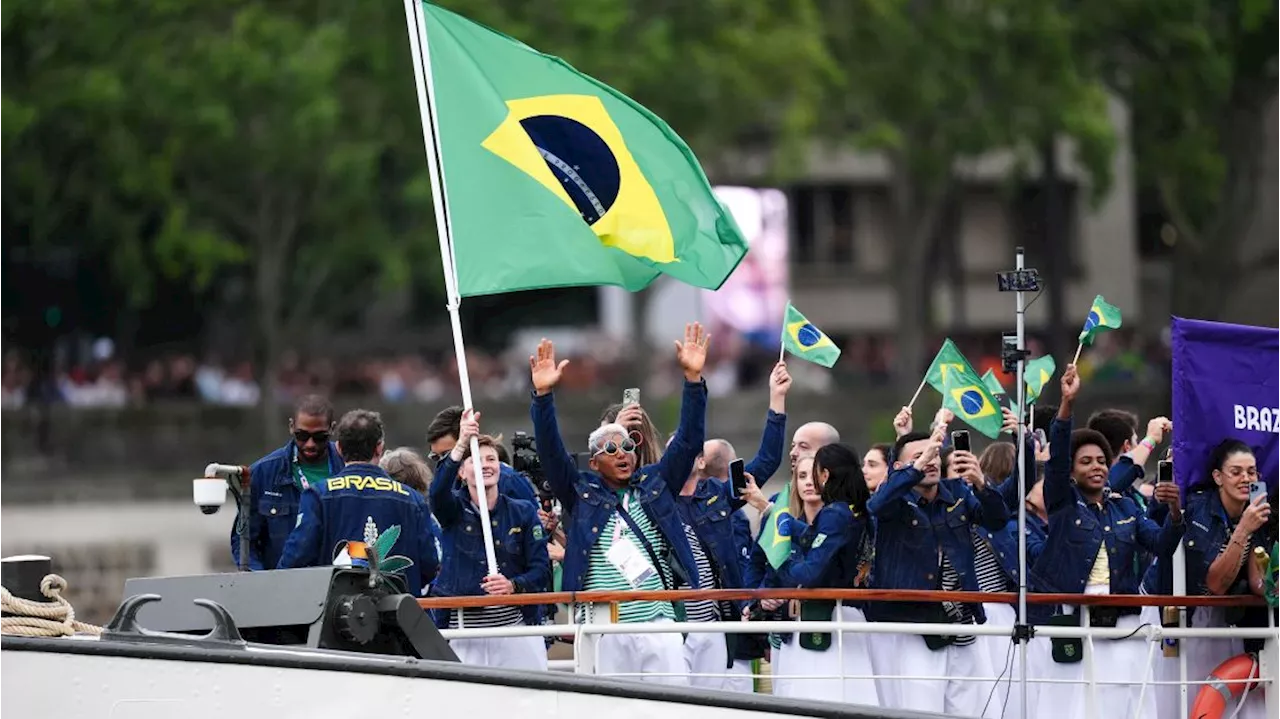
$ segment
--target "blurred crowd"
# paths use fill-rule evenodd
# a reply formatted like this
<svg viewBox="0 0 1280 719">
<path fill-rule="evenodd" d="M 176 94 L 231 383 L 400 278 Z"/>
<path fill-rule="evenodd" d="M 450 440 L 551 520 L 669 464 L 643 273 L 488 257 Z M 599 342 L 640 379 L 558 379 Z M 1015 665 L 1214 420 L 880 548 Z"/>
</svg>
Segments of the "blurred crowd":
<svg viewBox="0 0 1280 719">
<path fill-rule="evenodd" d="M 253 362 L 179 352 L 151 353 L 138 358 L 118 356 L 110 340 L 98 340 L 81 361 L 59 361 L 50 394 L 53 402 L 86 407 L 127 407 L 167 401 L 194 401 L 227 406 L 257 405 L 263 391 Z M 435 403 L 452 399 L 458 385 L 456 361 L 452 353 L 407 354 L 347 361 L 329 358 L 308 358 L 295 351 L 284 352 L 276 378 L 276 402 L 291 403 L 307 392 L 336 396 L 376 396 L 387 402 Z M 1081 374 L 1096 382 L 1165 382 L 1169 359 L 1168 337 L 1143 338 L 1124 329 L 1104 336 L 1081 356 Z M 897 359 L 891 337 L 863 336 L 842 340 L 843 353 L 833 373 L 801 365 L 794 373 L 798 389 L 823 392 L 838 383 L 881 383 L 889 381 Z M 765 385 L 776 349 L 762 348 L 737 337 L 722 342 L 709 360 L 706 375 L 712 396 Z M 577 391 L 625 383 L 624 377 L 634 376 L 627 356 L 616 344 L 586 341 L 571 356 L 563 384 Z M 468 366 L 475 394 L 485 400 L 521 396 L 528 388 L 524 363 L 516 350 L 500 355 L 469 349 Z M 25 406 L 33 397 L 32 357 L 22 350 L 10 349 L 4 355 L 0 406 L 8 410 Z M 971 338 L 953 337 L 980 373 L 1000 367 L 999 337 Z M 668 358 L 657 352 L 647 388 L 656 393 L 675 392 L 668 375 L 659 371 Z M 1034 357 L 1044 353 L 1044 345 L 1034 338 L 1028 344 Z M 940 336 L 926 346 L 933 347 L 942 341 Z M 926 366 L 931 357 L 922 357 L 919 364 Z"/>
</svg>

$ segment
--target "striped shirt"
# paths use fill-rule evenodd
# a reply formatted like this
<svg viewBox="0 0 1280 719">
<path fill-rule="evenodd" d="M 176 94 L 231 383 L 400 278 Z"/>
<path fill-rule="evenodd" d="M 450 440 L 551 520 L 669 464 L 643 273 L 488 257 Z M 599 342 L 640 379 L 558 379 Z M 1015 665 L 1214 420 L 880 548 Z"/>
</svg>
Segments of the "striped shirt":
<svg viewBox="0 0 1280 719">
<path fill-rule="evenodd" d="M 606 556 L 613 543 L 615 533 L 633 543 L 642 556 L 649 558 L 643 542 L 636 538 L 620 515 L 621 505 L 606 523 L 591 550 L 584 585 L 585 591 L 629 591 L 635 589 Z M 665 540 L 649 518 L 637 498 L 639 492 L 630 489 L 617 491 L 621 500 L 630 495 L 629 513 L 637 526 L 658 555 L 661 566 L 654 568 L 668 577 L 673 576 L 662 556 Z M 619 602 L 618 623 L 638 623 L 652 621 L 661 617 L 676 619 L 671 602 L 641 601 Z M 660 576 L 655 573 L 644 581 L 639 589 L 660 591 L 665 588 Z M 587 605 L 580 605 L 577 622 L 587 623 Z"/>
<path fill-rule="evenodd" d="M 979 591 L 989 593 L 1011 591 L 1011 584 L 1007 578 L 996 556 L 992 546 L 975 528 L 972 533 L 974 552 L 974 565 Z"/>
<path fill-rule="evenodd" d="M 961 583 L 958 573 L 944 554 L 940 552 L 940 589 L 944 591 L 960 591 Z M 962 603 L 943 601 L 943 608 L 954 623 L 963 624 L 975 624 L 975 618 L 968 606 Z M 965 646 L 973 644 L 975 640 L 975 636 L 955 636 L 954 646 Z"/>
<path fill-rule="evenodd" d="M 458 609 L 451 610 L 448 629 L 468 628 L 488 628 L 514 626 L 524 624 L 524 619 L 519 607 L 508 605 L 506 606 L 470 607 L 461 609 L 463 622 L 460 628 L 458 621 Z"/>
<path fill-rule="evenodd" d="M 717 589 L 721 588 L 715 579 L 710 560 L 702 545 L 701 541 L 691 526 L 685 523 L 684 531 L 694 557 L 700 586 L 704 589 Z M 715 601 L 702 600 L 685 602 L 687 621 L 692 622 L 710 622 L 719 621 L 724 607 L 718 607 Z M 684 589 L 691 589 L 690 585 L 686 582 L 682 582 L 679 588 Z"/>
</svg>

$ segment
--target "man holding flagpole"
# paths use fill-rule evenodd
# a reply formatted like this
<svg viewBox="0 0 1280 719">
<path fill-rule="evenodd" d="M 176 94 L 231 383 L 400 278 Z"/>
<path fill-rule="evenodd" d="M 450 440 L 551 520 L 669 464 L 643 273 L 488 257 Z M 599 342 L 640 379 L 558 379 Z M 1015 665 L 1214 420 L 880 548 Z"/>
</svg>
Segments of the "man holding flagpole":
<svg viewBox="0 0 1280 719">
<path fill-rule="evenodd" d="M 620 424 L 605 424 L 592 431 L 588 439 L 589 471 L 579 471 L 560 434 L 552 393 L 568 360 L 557 361 L 553 344 L 544 339 L 530 358 L 533 398 L 531 411 L 538 454 L 548 482 L 568 518 L 562 576 L 562 591 L 614 591 L 674 589 L 683 582 L 693 589 L 700 588 L 696 565 L 675 501 L 704 447 L 707 390 L 702 375 L 709 337 L 697 322 L 686 327 L 684 342 L 676 342 L 676 355 L 685 377 L 680 424 L 663 457 L 655 464 L 637 468 L 635 444 Z M 596 662 L 597 673 L 607 675 L 639 675 L 645 680 L 677 685 L 688 684 L 681 634 L 669 633 L 603 635 L 599 640 Z M 668 622 L 683 620 L 683 608 L 671 602 L 633 601 L 617 603 L 615 622 L 628 623 Z M 578 621 L 590 621 L 584 605 Z"/>
</svg>

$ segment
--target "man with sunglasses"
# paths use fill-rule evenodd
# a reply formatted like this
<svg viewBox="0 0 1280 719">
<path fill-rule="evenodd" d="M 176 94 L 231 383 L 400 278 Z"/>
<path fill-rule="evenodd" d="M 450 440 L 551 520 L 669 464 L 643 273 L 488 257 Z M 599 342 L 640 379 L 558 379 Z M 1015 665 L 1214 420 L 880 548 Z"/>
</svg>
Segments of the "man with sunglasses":
<svg viewBox="0 0 1280 719">
<path fill-rule="evenodd" d="M 334 423 L 334 407 L 325 397 L 308 394 L 300 399 L 288 424 L 291 437 L 288 443 L 256 461 L 250 468 L 251 481 L 249 504 L 250 570 L 274 569 L 281 557 L 285 543 L 296 524 L 301 493 L 309 486 L 315 486 L 341 471 L 343 463 L 337 448 L 329 439 Z M 240 541 L 237 522 L 231 526 L 231 558 L 238 564 Z"/>
<path fill-rule="evenodd" d="M 544 338 L 529 361 L 534 392 L 531 410 L 537 452 L 547 479 L 565 514 L 567 542 L 562 567 L 562 591 L 595 590 L 617 591 L 674 589 L 684 577 L 694 589 L 699 586 L 696 563 L 677 510 L 676 500 L 705 442 L 706 387 L 702 374 L 709 338 L 697 322 L 687 326 L 683 342 L 676 342 L 676 354 L 685 376 L 679 428 L 660 461 L 638 468 L 636 445 L 622 425 L 614 423 L 598 427 L 589 435 L 589 471 L 580 471 L 560 436 L 552 393 L 568 360 L 557 361 L 552 343 Z M 678 685 L 688 685 L 680 633 L 608 634 L 596 640 L 597 673 L 604 675 L 640 674 L 643 680 Z M 664 623 L 683 618 L 683 612 L 670 602 L 628 601 L 617 604 L 617 623 Z M 594 607 L 583 605 L 577 621 L 587 621 Z"/>
</svg>

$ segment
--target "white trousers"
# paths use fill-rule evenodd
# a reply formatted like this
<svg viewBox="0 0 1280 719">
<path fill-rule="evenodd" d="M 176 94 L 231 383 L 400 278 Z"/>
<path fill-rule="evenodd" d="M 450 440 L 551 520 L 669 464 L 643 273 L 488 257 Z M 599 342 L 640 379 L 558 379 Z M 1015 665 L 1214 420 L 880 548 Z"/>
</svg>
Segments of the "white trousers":
<svg viewBox="0 0 1280 719">
<path fill-rule="evenodd" d="M 1150 682 L 1154 680 L 1153 662 L 1148 660 L 1152 643 L 1134 639 L 1115 640 L 1099 639 L 1093 641 L 1093 681 L 1125 682 L 1121 684 L 1097 684 L 1096 700 L 1093 704 L 1093 712 L 1089 711 L 1087 679 L 1084 661 L 1065 664 L 1053 662 L 1051 639 L 1041 637 L 1033 640 L 1029 651 L 1028 672 L 1032 679 L 1070 680 L 1076 683 L 1041 683 L 1038 688 L 1032 716 L 1094 716 L 1100 719 L 1156 719 L 1156 689 Z M 1119 617 L 1116 628 L 1137 630 L 1144 620 L 1139 614 Z M 1148 681 L 1145 693 L 1141 692 L 1141 684 Z M 1156 661 L 1163 655 L 1157 646 Z M 1139 704 L 1139 693 L 1144 694 Z"/>
<path fill-rule="evenodd" d="M 689 677 L 689 684 L 694 687 L 708 689 L 752 693 L 753 687 L 750 666 L 750 662 L 734 662 L 733 667 L 728 666 L 728 656 L 725 634 L 690 633 L 684 641 L 684 661 Z M 745 664 L 745 671 L 739 666 Z"/>
<path fill-rule="evenodd" d="M 455 639 L 450 642 L 450 646 L 463 664 L 467 664 L 501 668 L 546 671 L 548 664 L 546 644 L 542 637 L 526 637 L 480 638 Z"/>
<path fill-rule="evenodd" d="M 881 679 L 879 683 L 887 692 L 882 698 L 884 707 L 899 709 L 943 713 L 955 716 L 1000 716 L 1003 705 L 996 702 L 994 686 L 991 681 L 980 682 L 966 679 L 972 677 L 995 677 L 997 672 L 991 667 L 988 650 L 978 641 L 966 646 L 950 645 L 936 651 L 929 649 L 921 635 L 882 635 L 876 646 L 878 671 L 887 676 L 911 675 L 947 678 L 943 679 Z"/>
<path fill-rule="evenodd" d="M 826 651 L 813 651 L 800 646 L 800 633 L 792 634 L 790 643 L 785 643 L 775 655 L 777 659 L 773 664 L 773 684 L 775 696 L 843 702 L 867 706 L 882 706 L 870 658 L 867 633 L 842 632 L 831 637 L 832 646 Z M 861 623 L 866 621 L 862 611 L 851 606 L 838 609 L 842 622 Z M 805 678 L 823 675 L 831 678 Z"/>
<path fill-rule="evenodd" d="M 735 675 L 732 691 L 740 691 L 746 693 L 755 693 L 755 680 L 753 664 L 752 660 L 735 659 L 733 667 L 729 672 Z"/>
<path fill-rule="evenodd" d="M 677 632 L 646 634 L 606 634 L 600 636 L 597 644 L 596 673 L 600 675 L 640 675 L 621 677 L 656 683 L 681 686 L 689 686 L 682 635 Z M 652 623 L 671 623 L 671 619 L 659 618 Z"/>
<path fill-rule="evenodd" d="M 1021 661 L 1019 649 L 1012 641 L 1011 632 L 1016 620 L 1016 610 L 1012 605 L 997 603 L 983 603 L 987 627 L 1009 628 L 1010 633 L 1002 636 L 982 636 L 977 638 L 977 645 L 987 653 L 989 663 L 999 680 L 997 684 L 983 683 L 984 691 L 990 694 L 994 687 L 994 693 L 984 715 L 986 717 L 1003 717 L 1007 719 L 1021 719 Z M 1031 697 L 1034 687 L 1028 686 L 1028 707 L 1033 705 Z"/>
</svg>

